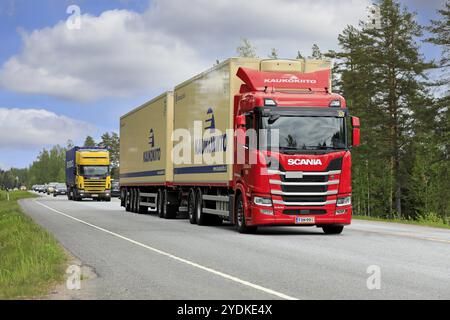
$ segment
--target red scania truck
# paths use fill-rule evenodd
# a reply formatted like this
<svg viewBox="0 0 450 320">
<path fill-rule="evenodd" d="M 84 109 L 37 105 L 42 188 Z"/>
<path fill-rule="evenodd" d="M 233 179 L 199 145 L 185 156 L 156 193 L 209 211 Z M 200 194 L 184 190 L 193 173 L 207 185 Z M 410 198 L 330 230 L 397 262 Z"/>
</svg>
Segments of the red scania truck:
<svg viewBox="0 0 450 320">
<path fill-rule="evenodd" d="M 331 62 L 324 60 L 267 60 L 248 58 L 232 58 L 191 79 L 123 116 L 120 125 L 120 165 L 121 205 L 131 212 L 146 213 L 150 210 L 165 218 L 175 218 L 179 213 L 187 214 L 191 223 L 200 225 L 219 224 L 226 220 L 235 225 L 237 230 L 242 233 L 255 231 L 258 226 L 292 226 L 296 225 L 321 227 L 328 234 L 339 234 L 351 221 L 352 212 L 351 197 L 351 147 L 360 144 L 359 119 L 350 116 L 343 97 L 331 92 Z"/>
</svg>

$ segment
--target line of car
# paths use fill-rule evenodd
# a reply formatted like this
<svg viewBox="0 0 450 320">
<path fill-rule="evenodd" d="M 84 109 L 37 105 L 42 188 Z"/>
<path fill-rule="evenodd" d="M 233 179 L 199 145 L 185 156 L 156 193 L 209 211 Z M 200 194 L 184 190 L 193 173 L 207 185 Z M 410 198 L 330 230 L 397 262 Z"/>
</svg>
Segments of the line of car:
<svg viewBox="0 0 450 320">
<path fill-rule="evenodd" d="M 56 197 L 59 195 L 67 195 L 67 187 L 65 183 L 52 182 L 47 184 L 41 185 L 33 185 L 31 189 L 36 192 L 41 193 L 42 193 Z M 117 181 L 112 181 L 111 192 L 111 196 L 114 197 L 119 197 L 120 195 L 120 189 L 119 182 Z"/>
</svg>

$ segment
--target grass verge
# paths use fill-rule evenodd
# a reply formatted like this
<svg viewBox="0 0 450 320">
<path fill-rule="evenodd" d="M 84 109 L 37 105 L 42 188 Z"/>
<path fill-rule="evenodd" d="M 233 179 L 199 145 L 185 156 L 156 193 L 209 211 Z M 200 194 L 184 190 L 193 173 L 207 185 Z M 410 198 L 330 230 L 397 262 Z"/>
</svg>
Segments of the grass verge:
<svg viewBox="0 0 450 320">
<path fill-rule="evenodd" d="M 35 197 L 32 193 L 18 191 L 10 193 L 10 201 L 7 201 L 6 192 L 0 190 L 0 299 L 24 299 L 42 296 L 48 293 L 51 287 L 57 283 L 63 282 L 67 256 L 63 249 L 50 234 L 22 212 L 17 200 Z"/>
<path fill-rule="evenodd" d="M 431 227 L 447 229 L 450 229 L 450 225 L 446 224 L 442 222 L 438 222 L 421 220 L 417 220 L 395 219 L 391 219 L 376 217 L 362 216 L 354 215 L 353 218 L 355 219 L 373 221 L 389 222 L 396 223 L 415 225 Z"/>
</svg>

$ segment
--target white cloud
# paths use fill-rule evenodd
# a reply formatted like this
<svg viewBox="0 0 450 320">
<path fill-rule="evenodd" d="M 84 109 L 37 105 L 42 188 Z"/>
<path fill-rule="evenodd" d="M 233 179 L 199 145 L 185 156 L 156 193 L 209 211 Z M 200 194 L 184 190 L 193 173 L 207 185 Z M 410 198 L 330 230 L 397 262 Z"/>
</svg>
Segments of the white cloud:
<svg viewBox="0 0 450 320">
<path fill-rule="evenodd" d="M 81 136 L 85 136 L 95 131 L 95 128 L 90 124 L 53 113 L 49 111 L 41 109 L 16 109 L 0 108 L 0 148 L 7 148 L 20 149 L 38 147 L 45 145 L 49 145 L 60 144 L 65 145 L 68 139 L 76 140 Z"/>
<path fill-rule="evenodd" d="M 368 0 L 339 0 L 331 2 L 327 0 L 245 0 L 192 0 L 188 2 L 177 0 L 154 0 L 143 14 L 124 10 L 114 10 L 103 12 L 99 17 L 83 14 L 81 30 L 69 30 L 63 21 L 52 27 L 36 30 L 30 33 L 22 32 L 23 50 L 5 62 L 0 71 L 0 86 L 10 90 L 27 93 L 44 94 L 78 100 L 98 99 L 107 96 L 127 96 L 133 94 L 166 90 L 211 65 L 217 58 L 222 59 L 235 55 L 235 49 L 242 37 L 246 37 L 256 44 L 260 56 L 266 56 L 272 47 L 278 48 L 281 56 L 294 57 L 298 49 L 308 55 L 313 42 L 325 49 L 337 48 L 337 36 L 347 24 L 355 24 L 364 17 Z"/>
</svg>

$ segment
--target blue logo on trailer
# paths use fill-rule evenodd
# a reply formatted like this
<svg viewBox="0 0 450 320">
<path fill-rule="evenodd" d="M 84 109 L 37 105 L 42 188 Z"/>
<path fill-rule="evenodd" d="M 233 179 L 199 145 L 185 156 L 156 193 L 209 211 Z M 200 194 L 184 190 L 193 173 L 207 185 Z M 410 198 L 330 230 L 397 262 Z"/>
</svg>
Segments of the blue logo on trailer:
<svg viewBox="0 0 450 320">
<path fill-rule="evenodd" d="M 143 162 L 147 162 L 160 161 L 161 157 L 161 150 L 159 147 L 155 149 L 155 137 L 154 130 L 150 128 L 149 135 L 149 144 L 151 149 L 143 152 Z"/>
<path fill-rule="evenodd" d="M 214 132 L 216 127 L 215 125 L 215 121 L 213 109 L 211 108 L 210 107 L 207 111 L 207 116 L 211 116 L 205 120 L 206 124 L 205 130 L 209 130 L 208 129 L 212 132 Z"/>
<path fill-rule="evenodd" d="M 218 135 L 208 136 L 207 138 L 196 140 L 194 143 L 195 153 L 198 155 L 206 153 L 225 152 L 227 145 L 227 137 L 226 133 Z M 207 118 L 204 123 L 206 123 L 205 130 L 209 130 L 210 134 L 216 132 L 216 126 L 215 121 L 214 112 L 212 108 L 208 108 L 207 113 L 206 111 Z"/>
<path fill-rule="evenodd" d="M 150 148 L 154 148 L 155 144 L 154 130 L 152 129 L 150 129 L 149 138 L 149 145 L 152 147 Z"/>
</svg>

